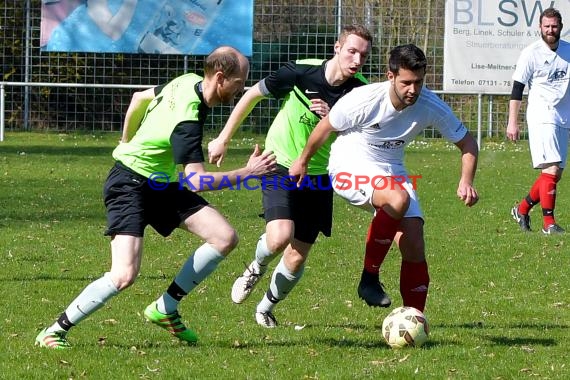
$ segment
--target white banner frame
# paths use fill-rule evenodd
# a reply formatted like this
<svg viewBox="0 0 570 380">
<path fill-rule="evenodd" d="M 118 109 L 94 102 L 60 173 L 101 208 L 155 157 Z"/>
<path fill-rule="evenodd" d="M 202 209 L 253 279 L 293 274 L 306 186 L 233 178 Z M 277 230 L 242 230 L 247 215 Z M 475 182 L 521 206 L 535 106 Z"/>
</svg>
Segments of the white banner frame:
<svg viewBox="0 0 570 380">
<path fill-rule="evenodd" d="M 570 34 L 570 0 L 445 0 L 444 72 L 443 90 L 447 92 L 465 92 L 503 94 L 510 94 L 512 87 L 512 76 L 521 50 L 540 38 L 539 17 L 542 11 L 551 6 L 561 11 L 563 22 L 562 39 L 569 40 Z"/>
</svg>

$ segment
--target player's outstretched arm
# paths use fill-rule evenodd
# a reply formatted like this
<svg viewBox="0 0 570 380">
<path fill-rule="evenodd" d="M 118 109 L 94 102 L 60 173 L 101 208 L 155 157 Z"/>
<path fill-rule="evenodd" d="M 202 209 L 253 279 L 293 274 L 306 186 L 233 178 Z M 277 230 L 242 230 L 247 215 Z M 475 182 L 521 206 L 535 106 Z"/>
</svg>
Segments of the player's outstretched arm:
<svg viewBox="0 0 570 380">
<path fill-rule="evenodd" d="M 311 133 L 305 146 L 301 154 L 292 164 L 289 170 L 289 175 L 290 175 L 297 179 L 297 186 L 300 187 L 304 177 L 307 173 L 308 164 L 311 158 L 326 141 L 334 130 L 327 115 L 322 119 L 319 122 Z"/>
<path fill-rule="evenodd" d="M 462 159 L 461 176 L 457 190 L 457 196 L 463 201 L 466 206 L 470 207 L 476 204 L 479 198 L 477 191 L 474 187 L 473 184 L 477 167 L 478 153 L 478 147 L 477 143 L 470 133 L 468 131 L 463 138 L 455 144 L 461 151 Z"/>
<path fill-rule="evenodd" d="M 208 155 L 209 163 L 215 163 L 219 167 L 220 167 L 231 139 L 239 127 L 251 112 L 255 106 L 264 96 L 261 91 L 258 83 L 246 91 L 243 95 L 232 111 L 223 129 L 216 139 L 212 140 L 208 145 Z"/>
<path fill-rule="evenodd" d="M 186 184 L 190 189 L 196 192 L 214 190 L 218 190 L 235 185 L 239 182 L 247 180 L 248 177 L 259 177 L 267 174 L 275 170 L 276 164 L 276 160 L 275 155 L 271 152 L 261 152 L 259 145 L 256 144 L 253 152 L 245 166 L 235 170 L 223 172 L 207 171 L 203 162 L 186 164 L 184 168 L 185 177 L 181 182 L 182 185 Z"/>
<path fill-rule="evenodd" d="M 137 131 L 138 130 L 143 119 L 148 106 L 155 96 L 154 91 L 154 87 L 146 90 L 135 92 L 132 97 L 131 101 L 125 115 L 125 119 L 124 121 L 121 142 L 125 143 L 130 141 Z"/>
</svg>

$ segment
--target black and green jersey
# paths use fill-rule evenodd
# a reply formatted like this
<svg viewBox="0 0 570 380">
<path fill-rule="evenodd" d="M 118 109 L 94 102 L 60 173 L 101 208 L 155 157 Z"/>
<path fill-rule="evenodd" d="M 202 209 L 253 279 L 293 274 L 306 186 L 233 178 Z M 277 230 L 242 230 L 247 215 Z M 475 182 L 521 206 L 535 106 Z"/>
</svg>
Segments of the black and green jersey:
<svg viewBox="0 0 570 380">
<path fill-rule="evenodd" d="M 201 83 L 203 78 L 195 74 L 185 74 L 173 80 L 162 87 L 157 87 L 155 97 L 148 106 L 140 126 L 132 140 L 127 143 L 121 143 L 113 152 L 114 159 L 147 178 L 154 173 L 164 173 L 169 177 L 168 182 L 178 182 L 177 165 L 195 162 L 204 162 L 204 157 L 202 149 L 203 126 L 210 109 L 204 103 L 201 91 Z"/>
<path fill-rule="evenodd" d="M 269 130 L 266 139 L 265 148 L 274 152 L 279 164 L 289 168 L 294 160 L 298 158 L 304 147 L 310 134 L 320 119 L 318 115 L 308 109 L 311 104 L 310 99 L 323 99 L 331 108 L 339 98 L 356 87 L 366 84 L 366 80 L 359 74 L 338 86 L 333 86 L 328 83 L 325 76 L 325 68 L 328 61 L 315 59 L 306 59 L 287 63 L 279 69 L 263 79 L 261 86 L 278 99 L 283 99 L 282 105 Z M 335 136 L 331 137 L 312 158 L 308 166 L 308 174 L 313 175 L 326 174 L 331 144 Z"/>
</svg>

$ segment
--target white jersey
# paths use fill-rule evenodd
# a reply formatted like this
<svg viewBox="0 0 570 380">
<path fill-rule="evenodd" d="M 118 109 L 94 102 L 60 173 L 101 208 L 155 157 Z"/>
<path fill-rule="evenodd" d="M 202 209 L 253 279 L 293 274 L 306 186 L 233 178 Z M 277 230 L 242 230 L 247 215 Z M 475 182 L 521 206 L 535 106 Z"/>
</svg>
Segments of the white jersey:
<svg viewBox="0 0 570 380">
<path fill-rule="evenodd" d="M 398 111 L 393 106 L 389 96 L 391 82 L 384 82 L 366 85 L 355 89 L 340 99 L 333 107 L 329 113 L 329 119 L 333 128 L 339 132 L 337 138 L 331 148 L 331 153 L 329 161 L 329 171 L 333 172 L 337 169 L 350 167 L 356 169 L 362 166 L 367 166 L 371 163 L 378 165 L 403 165 L 404 149 L 414 138 L 426 128 L 431 126 L 435 128 L 446 138 L 455 144 L 467 134 L 467 129 L 454 114 L 448 105 L 429 89 L 423 88 L 415 104 Z"/>
<path fill-rule="evenodd" d="M 529 86 L 527 113 L 527 120 L 531 123 L 552 123 L 566 128 L 570 128 L 568 121 L 570 114 L 570 95 L 569 90 L 570 68 L 570 44 L 560 39 L 557 51 L 552 51 L 546 43 L 541 39 L 523 49 L 517 63 L 512 79 Z"/>
</svg>

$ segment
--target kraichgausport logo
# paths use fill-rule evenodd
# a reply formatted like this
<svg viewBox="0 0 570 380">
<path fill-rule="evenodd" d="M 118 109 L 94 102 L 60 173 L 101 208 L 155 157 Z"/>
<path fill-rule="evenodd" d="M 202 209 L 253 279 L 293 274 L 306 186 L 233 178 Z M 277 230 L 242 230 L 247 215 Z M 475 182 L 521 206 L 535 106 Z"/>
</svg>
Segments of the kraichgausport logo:
<svg viewBox="0 0 570 380">
<path fill-rule="evenodd" d="M 243 177 L 239 176 L 232 181 L 229 177 L 224 176 L 216 184 L 216 178 L 212 175 L 201 175 L 195 172 L 187 174 L 180 172 L 176 182 L 172 181 L 167 173 L 161 172 L 154 172 L 147 179 L 148 186 L 155 191 L 163 191 L 174 183 L 179 190 L 186 189 L 197 192 L 227 189 L 228 190 L 261 190 L 271 189 L 296 190 L 346 190 L 353 189 L 361 191 L 370 186 L 375 190 L 404 190 L 404 183 L 410 183 L 413 190 L 417 189 L 417 180 L 423 177 L 419 175 L 394 175 L 390 176 L 382 175 L 367 175 L 344 172 L 337 173 L 336 177 L 324 176 L 306 176 L 299 182 L 292 176 L 271 175 L 259 176 L 252 175 Z"/>
</svg>

